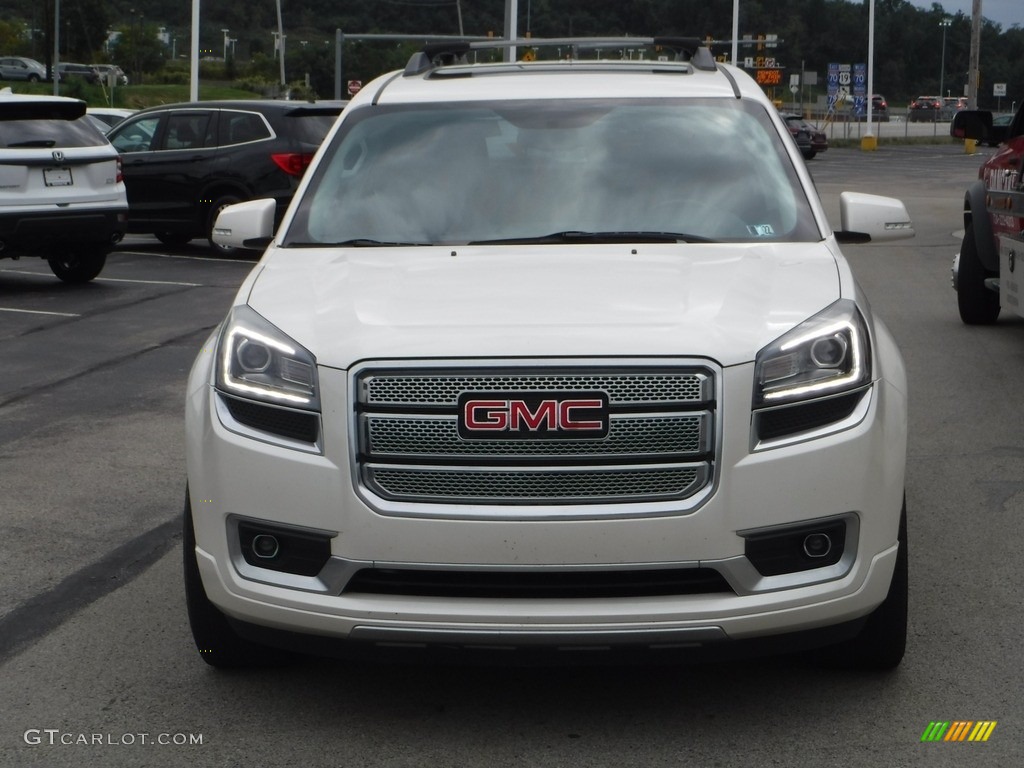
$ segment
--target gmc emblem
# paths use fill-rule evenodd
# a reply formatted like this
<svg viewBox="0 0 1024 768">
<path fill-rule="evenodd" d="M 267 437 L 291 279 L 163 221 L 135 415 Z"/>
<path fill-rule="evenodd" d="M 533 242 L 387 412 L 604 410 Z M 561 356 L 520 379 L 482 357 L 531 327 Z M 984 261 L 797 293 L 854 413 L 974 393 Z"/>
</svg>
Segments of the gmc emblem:
<svg viewBox="0 0 1024 768">
<path fill-rule="evenodd" d="M 556 439 L 605 438 L 609 429 L 609 411 L 607 394 L 602 392 L 548 393 L 463 393 L 459 399 L 458 432 L 462 439 Z"/>
</svg>

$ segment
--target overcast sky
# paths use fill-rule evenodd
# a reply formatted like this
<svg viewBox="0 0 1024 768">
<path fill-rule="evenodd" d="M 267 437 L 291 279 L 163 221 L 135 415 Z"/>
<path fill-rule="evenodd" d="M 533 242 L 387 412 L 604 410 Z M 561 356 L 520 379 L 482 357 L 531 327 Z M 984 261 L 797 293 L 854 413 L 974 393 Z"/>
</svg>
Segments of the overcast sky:
<svg viewBox="0 0 1024 768">
<path fill-rule="evenodd" d="M 982 0 L 982 16 L 1001 25 L 1004 30 L 1015 24 L 1024 26 L 1024 2 L 1020 0 Z M 950 14 L 963 13 L 967 18 L 971 16 L 973 5 L 972 0 L 936 0 Z M 913 4 L 929 11 L 933 4 L 932 0 L 912 0 Z"/>
</svg>

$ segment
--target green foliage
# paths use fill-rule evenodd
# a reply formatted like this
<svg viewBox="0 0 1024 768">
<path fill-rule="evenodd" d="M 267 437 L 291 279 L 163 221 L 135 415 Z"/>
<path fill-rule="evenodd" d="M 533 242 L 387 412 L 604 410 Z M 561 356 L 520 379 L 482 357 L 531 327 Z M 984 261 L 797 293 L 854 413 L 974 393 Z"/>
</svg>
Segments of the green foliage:
<svg viewBox="0 0 1024 768">
<path fill-rule="evenodd" d="M 0 51 L 9 52 L 4 55 L 24 55 L 28 41 L 26 37 L 26 28 L 23 22 L 17 21 L 12 21 L 0 20 Z"/>
<path fill-rule="evenodd" d="M 90 90 L 83 79 L 75 77 L 73 78 L 68 78 L 60 83 L 60 92 L 62 96 L 80 99 L 88 101 L 89 94 L 86 92 Z"/>
</svg>

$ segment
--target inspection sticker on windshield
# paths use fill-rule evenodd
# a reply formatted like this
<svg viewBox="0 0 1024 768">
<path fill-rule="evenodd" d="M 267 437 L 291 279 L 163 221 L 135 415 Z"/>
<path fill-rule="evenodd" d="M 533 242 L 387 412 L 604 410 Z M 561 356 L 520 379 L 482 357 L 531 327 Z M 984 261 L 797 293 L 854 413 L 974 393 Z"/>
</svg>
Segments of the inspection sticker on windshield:
<svg viewBox="0 0 1024 768">
<path fill-rule="evenodd" d="M 767 237 L 774 236 L 774 230 L 771 224 L 757 224 L 755 225 L 748 225 L 747 228 L 751 235 L 758 237 Z"/>
<path fill-rule="evenodd" d="M 49 187 L 58 186 L 69 186 L 73 185 L 72 173 L 70 168 L 45 168 L 43 171 L 45 185 Z"/>
</svg>

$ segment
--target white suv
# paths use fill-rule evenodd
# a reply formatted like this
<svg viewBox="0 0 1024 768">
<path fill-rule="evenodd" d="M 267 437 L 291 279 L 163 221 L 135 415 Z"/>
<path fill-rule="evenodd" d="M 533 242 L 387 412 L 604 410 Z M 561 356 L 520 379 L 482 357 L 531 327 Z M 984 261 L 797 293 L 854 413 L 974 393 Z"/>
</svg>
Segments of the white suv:
<svg viewBox="0 0 1024 768">
<path fill-rule="evenodd" d="M 86 103 L 80 100 L 49 96 L 16 95 L 5 89 L 0 92 L 0 258 L 43 256 L 59 279 L 72 283 L 86 282 L 100 274 L 109 251 L 126 234 L 128 206 L 120 155 L 86 117 Z"/>
<path fill-rule="evenodd" d="M 191 625 L 203 659 L 220 667 L 274 659 L 270 648 L 329 654 L 398 646 L 453 650 L 512 648 L 521 656 L 587 649 L 639 650 L 656 660 L 829 645 L 833 658 L 864 667 L 893 668 L 904 654 L 907 607 L 907 557 L 904 494 L 907 389 L 904 366 L 892 337 L 868 306 L 837 243 L 912 236 L 914 230 L 900 201 L 846 192 L 842 198 L 842 232 L 832 232 L 787 125 L 749 76 L 715 61 L 695 39 L 650 39 L 652 60 L 620 60 L 617 49 L 641 44 L 633 37 L 580 58 L 473 65 L 468 44 L 433 47 L 360 90 L 323 144 L 275 235 L 272 201 L 250 201 L 222 211 L 213 236 L 225 244 L 267 247 L 222 324 L 199 354 L 188 385 L 185 580 Z"/>
</svg>

